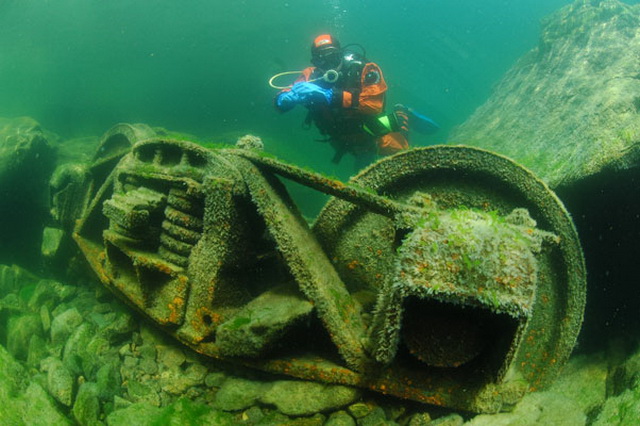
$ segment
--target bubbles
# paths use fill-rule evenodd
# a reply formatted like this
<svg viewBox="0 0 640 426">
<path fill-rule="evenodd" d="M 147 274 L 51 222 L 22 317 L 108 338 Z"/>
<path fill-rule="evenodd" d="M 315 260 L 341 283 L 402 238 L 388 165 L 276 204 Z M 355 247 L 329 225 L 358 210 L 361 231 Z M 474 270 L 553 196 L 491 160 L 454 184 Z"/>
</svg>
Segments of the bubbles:
<svg viewBox="0 0 640 426">
<path fill-rule="evenodd" d="M 328 4 L 330 7 L 330 24 L 332 28 L 336 29 L 343 29 L 345 26 L 345 22 L 348 11 L 345 7 L 343 7 L 340 0 L 328 0 Z"/>
</svg>

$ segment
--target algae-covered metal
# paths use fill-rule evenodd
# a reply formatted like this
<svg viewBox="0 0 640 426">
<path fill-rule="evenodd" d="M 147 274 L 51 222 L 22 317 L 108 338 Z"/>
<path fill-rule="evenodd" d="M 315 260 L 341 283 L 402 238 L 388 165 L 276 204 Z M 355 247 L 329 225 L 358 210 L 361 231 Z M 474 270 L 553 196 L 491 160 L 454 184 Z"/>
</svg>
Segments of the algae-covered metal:
<svg viewBox="0 0 640 426">
<path fill-rule="evenodd" d="M 583 318 L 585 275 L 581 250 L 570 218 L 554 194 L 532 174 L 504 157 L 466 147 L 436 147 L 409 151 L 378 162 L 346 184 L 295 167 L 248 150 L 229 149 L 210 150 L 189 142 L 153 138 L 139 141 L 100 179 L 102 186 L 89 189 L 86 205 L 73 236 L 101 282 L 181 341 L 207 356 L 241 362 L 261 369 L 319 381 L 348 384 L 419 401 L 480 412 L 494 412 L 517 401 L 523 393 L 549 382 L 570 354 Z M 333 196 L 311 230 L 277 176 L 288 178 Z"/>
<path fill-rule="evenodd" d="M 551 381 L 570 354 L 582 321 L 585 299 L 585 265 L 575 229 L 567 212 L 549 188 L 528 171 L 506 158 L 481 150 L 464 147 L 435 147 L 406 152 L 382 161 L 358 175 L 351 183 L 370 188 L 398 202 L 420 205 L 422 211 L 418 217 L 412 212 L 395 222 L 352 203 L 334 198 L 322 211 L 314 227 L 315 233 L 351 291 L 376 297 L 361 297 L 370 302 L 364 310 L 372 316 L 371 352 L 388 365 L 385 373 L 394 378 L 394 394 L 436 402 L 440 404 L 479 411 L 492 411 L 511 403 L 524 391 L 537 389 Z"/>
</svg>

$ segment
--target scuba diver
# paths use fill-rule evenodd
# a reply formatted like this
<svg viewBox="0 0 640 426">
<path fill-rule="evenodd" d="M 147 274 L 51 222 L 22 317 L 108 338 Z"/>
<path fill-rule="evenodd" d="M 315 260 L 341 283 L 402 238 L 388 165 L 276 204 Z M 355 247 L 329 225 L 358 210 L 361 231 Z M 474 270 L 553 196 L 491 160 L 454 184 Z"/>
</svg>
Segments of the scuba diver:
<svg viewBox="0 0 640 426">
<path fill-rule="evenodd" d="M 275 107 L 282 112 L 289 111 L 297 105 L 303 105 L 309 110 L 305 123 L 309 127 L 313 122 L 324 137 L 322 141 L 329 142 L 335 151 L 333 162 L 338 164 L 346 153 L 355 157 L 355 168 L 358 170 L 374 161 L 377 156 L 387 156 L 408 148 L 408 133 L 410 126 L 423 133 L 434 133 L 439 127 L 434 121 L 412 109 L 399 104 L 394 107 L 394 111 L 388 114 L 384 112 L 387 86 L 381 70 L 377 64 L 368 61 L 363 48 L 358 45 L 350 45 L 341 48 L 339 41 L 331 34 L 324 34 L 315 38 L 311 47 L 311 66 L 300 72 L 288 72 L 275 75 L 269 82 L 271 86 L 282 90 L 275 96 Z M 293 85 L 284 87 L 275 86 L 272 82 L 276 78 L 291 73 L 300 74 Z M 361 52 L 350 51 L 349 46 L 358 46 Z"/>
</svg>

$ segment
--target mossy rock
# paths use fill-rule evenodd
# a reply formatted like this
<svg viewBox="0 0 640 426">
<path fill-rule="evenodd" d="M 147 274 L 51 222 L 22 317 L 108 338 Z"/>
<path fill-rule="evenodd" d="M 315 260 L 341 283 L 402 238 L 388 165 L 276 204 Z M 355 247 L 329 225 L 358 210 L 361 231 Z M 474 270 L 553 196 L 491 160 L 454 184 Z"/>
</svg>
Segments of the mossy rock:
<svg viewBox="0 0 640 426">
<path fill-rule="evenodd" d="M 350 404 L 357 400 L 362 393 L 356 388 L 337 385 L 330 385 L 313 382 L 297 381 L 277 381 L 261 396 L 260 401 L 266 404 L 272 404 L 276 406 L 278 410 L 284 414 L 292 416 L 305 416 L 320 412 L 330 411 L 334 411 Z"/>
<path fill-rule="evenodd" d="M 472 116 L 450 134 L 451 142 L 482 147 L 508 156 L 530 168 L 553 187 L 564 186 L 607 169 L 635 167 L 640 161 L 640 121 L 636 118 L 640 107 L 640 82 L 636 57 L 628 53 L 640 49 L 640 35 L 636 30 L 640 24 L 640 6 L 625 4 L 617 0 L 586 0 L 573 2 L 545 19 L 539 44 L 520 59 L 505 75 L 488 100 L 476 110 Z"/>
<path fill-rule="evenodd" d="M 54 401 L 38 383 L 30 383 L 28 375 L 22 366 L 8 353 L 4 347 L 0 346 L 0 408 L 0 424 L 7 425 L 21 425 L 25 424 L 32 425 L 46 424 L 57 425 L 70 425 L 71 423 L 58 409 Z"/>
</svg>

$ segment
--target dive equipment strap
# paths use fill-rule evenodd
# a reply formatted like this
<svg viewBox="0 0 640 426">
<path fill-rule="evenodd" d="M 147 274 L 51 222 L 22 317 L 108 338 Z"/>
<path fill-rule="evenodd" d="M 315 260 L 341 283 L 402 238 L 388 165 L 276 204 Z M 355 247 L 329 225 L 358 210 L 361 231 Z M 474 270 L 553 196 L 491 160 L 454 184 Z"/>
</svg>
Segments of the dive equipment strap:
<svg viewBox="0 0 640 426">
<path fill-rule="evenodd" d="M 400 128 L 397 117 L 396 117 L 395 113 L 390 113 L 388 114 L 380 115 L 367 119 L 363 124 L 363 130 L 372 136 L 377 137 L 393 132 L 398 131 Z"/>
<path fill-rule="evenodd" d="M 356 89 L 356 90 L 351 91 L 352 96 L 352 100 L 351 107 L 353 108 L 357 108 L 359 107 L 359 103 L 361 91 L 360 89 Z"/>
</svg>

